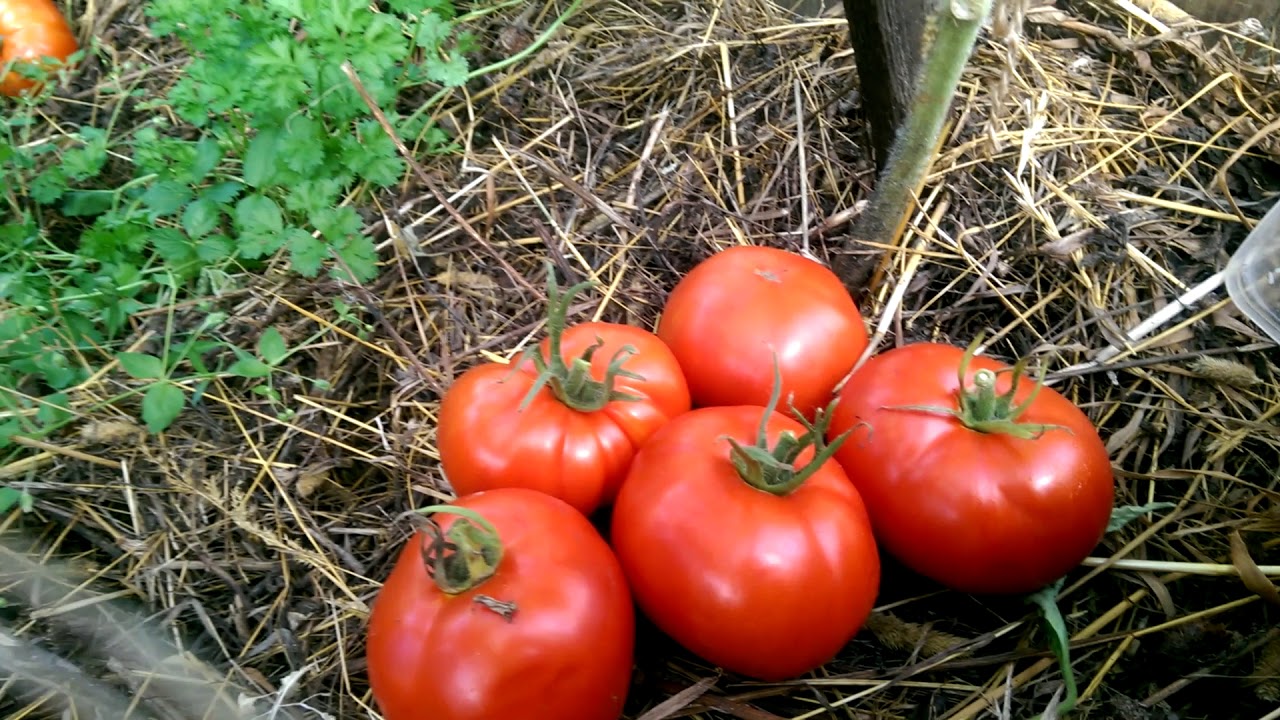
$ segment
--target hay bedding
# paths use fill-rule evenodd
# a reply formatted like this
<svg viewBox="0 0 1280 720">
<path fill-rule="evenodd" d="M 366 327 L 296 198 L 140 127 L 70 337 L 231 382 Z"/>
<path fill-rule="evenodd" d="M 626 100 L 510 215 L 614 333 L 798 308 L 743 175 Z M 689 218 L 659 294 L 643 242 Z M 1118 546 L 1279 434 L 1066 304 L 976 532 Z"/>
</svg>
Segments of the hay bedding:
<svg viewBox="0 0 1280 720">
<path fill-rule="evenodd" d="M 1164 32 L 1109 4 L 1062 2 L 1031 8 L 1024 43 L 1013 46 L 1014 72 L 1004 77 L 1009 48 L 986 41 L 964 79 L 951 126 L 907 234 L 895 247 L 871 246 L 846 234 L 874 178 L 856 102 L 856 75 L 842 20 L 800 20 L 758 0 L 718 3 L 589 1 L 542 53 L 455 96 L 435 114 L 466 146 L 462 157 L 423 158 L 399 192 L 365 208 L 389 260 L 380 279 L 364 288 L 270 274 L 225 301 L 243 343 L 273 324 L 294 344 L 318 336 L 289 370 L 333 383 L 322 395 L 299 383 L 282 386 L 291 420 L 243 387 L 220 382 L 162 438 L 143 438 L 117 410 L 86 414 L 78 436 L 63 437 L 0 472 L 36 495 L 36 512 L 3 518 L 4 620 L 0 651 L 37 680 L 0 684 L 0 707 L 7 718 L 56 716 L 69 695 L 82 698 L 78 717 L 182 718 L 371 716 L 362 662 L 363 618 L 410 527 L 404 513 L 448 496 L 435 464 L 432 427 L 439 394 L 457 372 L 488 357 L 509 357 L 539 335 L 545 258 L 567 279 L 596 278 L 602 290 L 583 298 L 577 316 L 650 324 L 675 277 L 718 248 L 742 241 L 808 249 L 849 273 L 865 313 L 884 331 L 883 346 L 926 338 L 965 344 L 981 330 L 991 354 L 1032 356 L 1100 425 L 1119 468 L 1119 504 L 1177 503 L 1108 537 L 1094 554 L 1118 566 L 1084 568 L 1070 576 L 1063 597 L 1085 716 L 1103 718 L 1259 718 L 1280 703 L 1280 651 L 1271 584 L 1231 568 L 1277 562 L 1277 381 L 1274 348 L 1217 290 L 1130 346 L 1123 335 L 1219 269 L 1275 195 L 1280 144 L 1275 50 L 1229 26 L 1220 45 L 1199 26 Z M 1023 601 L 949 594 L 889 565 L 879 615 L 836 661 L 803 682 L 761 686 L 723 677 L 650 631 L 643 631 L 630 717 L 842 718 L 1028 718 L 1051 704 L 1062 683 L 1037 622 Z M 532 3 L 479 29 L 499 57 L 520 48 L 565 7 Z M 89 402 L 118 392 L 128 380 L 113 372 L 80 389 Z M 1088 362 L 1111 343 L 1122 349 L 1097 367 Z M 151 321 L 140 322 L 138 344 L 156 342 Z M 200 314 L 188 307 L 176 321 L 194 324 Z"/>
</svg>

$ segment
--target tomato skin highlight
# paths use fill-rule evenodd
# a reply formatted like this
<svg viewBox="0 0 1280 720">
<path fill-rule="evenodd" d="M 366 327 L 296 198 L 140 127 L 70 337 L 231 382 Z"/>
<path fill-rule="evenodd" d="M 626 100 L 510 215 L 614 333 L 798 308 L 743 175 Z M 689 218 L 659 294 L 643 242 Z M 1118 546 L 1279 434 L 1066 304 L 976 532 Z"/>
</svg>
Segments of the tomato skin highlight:
<svg viewBox="0 0 1280 720">
<path fill-rule="evenodd" d="M 765 405 L 773 388 L 773 357 L 775 352 L 784 383 L 780 411 L 789 414 L 787 395 L 794 392 L 794 406 L 808 418 L 831 399 L 832 390 L 854 365 L 868 344 L 865 324 L 857 306 L 837 276 L 825 266 L 796 253 L 765 246 L 735 246 L 719 252 L 696 265 L 675 286 L 667 298 L 656 332 L 676 354 L 686 375 L 695 406 Z"/>
<path fill-rule="evenodd" d="M 44 57 L 51 57 L 63 62 L 78 49 L 78 44 L 66 20 L 52 0 L 0 0 L 0 68 L 13 61 L 35 62 Z M 0 81 L 0 94 L 13 97 L 35 87 L 37 83 L 11 70 Z"/>
<path fill-rule="evenodd" d="M 652 437 L 638 453 L 614 505 L 611 530 L 612 543 L 640 608 L 659 628 L 689 650 L 727 670 L 771 682 L 799 676 L 829 661 L 859 630 L 870 613 L 879 588 L 880 562 L 867 515 L 856 490 L 832 459 L 790 494 L 778 496 L 744 483 L 731 462 L 725 434 L 751 445 L 765 409 L 754 405 L 697 409 L 675 419 Z M 783 429 L 801 436 L 804 427 L 776 411 L 769 416 L 767 435 L 773 443 Z M 810 447 L 796 460 L 799 466 L 814 456 Z"/>
<path fill-rule="evenodd" d="M 629 688 L 633 661 L 635 624 L 634 608 L 623 573 L 606 542 L 583 515 L 561 501 L 524 488 L 503 488 L 460 498 L 452 504 L 476 511 L 496 527 L 506 552 L 493 577 L 453 597 L 440 590 L 428 574 L 421 552 L 425 535 L 421 530 L 411 537 L 374 602 L 367 635 L 368 673 L 373 695 L 386 720 L 616 720 L 621 716 Z M 518 606 L 509 621 L 476 601 L 479 594 Z M 437 515 L 442 530 L 456 521 L 452 515 Z"/>
<path fill-rule="evenodd" d="M 1115 485 L 1107 449 L 1088 417 L 1067 398 L 1045 386 L 1018 422 L 1063 425 L 1069 430 L 1048 428 L 1038 439 L 1022 439 L 999 433 L 984 434 L 968 428 L 955 418 L 887 407 L 921 405 L 957 408 L 958 369 L 965 350 L 947 344 L 915 343 L 886 351 L 866 361 L 841 389 L 828 434 L 833 436 L 863 421 L 871 427 L 856 429 L 835 456 L 864 498 L 882 548 L 919 573 L 960 592 L 1002 594 L 1031 592 L 1051 583 L 1077 566 L 1096 546 L 1106 530 L 1114 501 Z M 987 357 L 973 357 L 966 376 L 967 385 L 977 370 L 1005 370 L 1005 364 Z M 1022 377 L 1013 404 L 1024 403 L 1034 388 L 1034 377 Z M 995 391 L 1005 393 L 1011 384 L 1007 374 L 1000 374 Z"/>
<path fill-rule="evenodd" d="M 644 377 L 644 381 L 618 376 L 616 389 L 642 397 L 638 400 L 615 400 L 596 412 L 580 412 L 565 405 L 545 386 L 523 411 L 519 408 L 538 375 L 531 361 L 523 360 L 514 367 L 496 362 L 478 365 L 465 372 L 452 384 L 442 401 L 436 439 L 443 471 L 457 494 L 464 495 L 488 489 L 511 486 L 526 487 L 558 497 L 588 515 L 613 500 L 637 448 L 662 425 L 691 407 L 688 386 L 673 353 L 655 335 L 636 326 L 591 321 L 567 328 L 562 337 L 562 355 L 567 359 L 578 357 L 600 337 L 604 342 L 591 359 L 592 376 L 601 380 L 612 355 L 628 344 L 638 351 L 625 363 L 625 368 Z M 539 347 L 544 357 L 549 357 L 549 344 L 545 339 Z"/>
</svg>

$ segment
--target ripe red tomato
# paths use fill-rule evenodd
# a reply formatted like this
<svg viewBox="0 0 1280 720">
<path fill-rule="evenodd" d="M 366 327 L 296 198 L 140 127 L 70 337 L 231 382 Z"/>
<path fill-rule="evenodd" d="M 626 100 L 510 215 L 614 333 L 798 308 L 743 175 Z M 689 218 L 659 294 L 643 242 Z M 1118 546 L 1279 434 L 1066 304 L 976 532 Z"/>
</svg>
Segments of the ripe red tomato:
<svg viewBox="0 0 1280 720">
<path fill-rule="evenodd" d="M 1016 593 L 1037 590 L 1064 575 L 1090 553 L 1105 532 L 1114 502 L 1114 479 L 1105 445 L 1087 416 L 1063 395 L 1043 386 L 1032 400 L 1035 379 L 1023 378 L 1010 398 L 1010 367 L 988 357 L 971 357 L 966 350 L 945 344 L 917 343 L 890 350 L 868 360 L 841 389 L 828 433 L 840 433 L 864 422 L 869 428 L 853 433 L 835 455 L 865 500 L 882 548 L 919 573 L 957 590 L 978 593 Z M 929 406 L 960 412 L 958 417 L 903 406 Z M 994 382 L 989 390 L 974 389 L 975 383 Z M 1013 410 L 1030 400 L 1021 415 Z"/>
<path fill-rule="evenodd" d="M 36 63 L 46 57 L 51 57 L 63 62 L 78 49 L 78 44 L 67 22 L 52 0 L 0 0 L 0 69 L 12 62 Z M 34 87 L 35 82 L 11 70 L 0 81 L 0 94 L 12 97 Z"/>
<path fill-rule="evenodd" d="M 750 468 L 760 466 L 732 448 L 726 437 L 746 447 L 756 443 L 762 418 L 767 417 L 765 434 L 772 448 L 786 432 L 795 439 L 806 434 L 805 426 L 781 414 L 758 406 L 699 408 L 677 418 L 655 434 L 638 452 L 612 511 L 611 541 L 641 609 L 663 631 L 693 653 L 732 672 L 771 682 L 802 675 L 828 661 L 857 633 L 869 615 L 879 588 L 880 562 L 867 514 L 856 490 L 835 462 L 823 457 L 804 478 L 816 451 L 805 442 L 798 454 L 775 453 L 801 473 L 775 469 L 758 476 Z M 746 452 L 757 455 L 766 452 L 757 446 Z"/>
<path fill-rule="evenodd" d="M 537 389 L 541 371 L 532 357 L 525 357 L 511 366 L 493 362 L 471 368 L 454 382 L 442 400 L 436 438 L 442 470 L 456 493 L 463 495 L 487 489 L 510 486 L 528 487 L 558 497 L 588 515 L 614 498 L 637 447 L 670 419 L 690 409 L 689 389 L 674 354 L 656 335 L 635 326 L 598 322 L 582 323 L 561 331 L 565 309 L 575 288 L 558 295 L 552 282 L 552 305 L 548 336 L 537 350 L 553 380 Z M 556 341 L 560 343 L 560 367 L 550 362 Z M 633 354 L 619 355 L 629 346 Z M 604 381 L 611 378 L 612 394 Z"/>
<path fill-rule="evenodd" d="M 789 410 L 785 400 L 791 392 L 795 408 L 808 417 L 829 402 L 834 387 L 852 368 L 868 344 L 867 332 L 859 309 L 837 276 L 825 266 L 798 254 L 771 247 L 737 246 L 719 252 L 695 266 L 675 285 L 666 302 L 656 333 L 674 352 L 684 370 L 695 406 L 764 405 L 771 394 L 775 353 L 783 377 L 783 411 Z"/>
<path fill-rule="evenodd" d="M 635 639 L 634 609 L 625 578 L 607 543 L 584 516 L 562 501 L 526 488 L 502 488 L 459 498 L 452 507 L 470 511 L 491 525 L 491 529 L 464 516 L 433 519 L 449 541 L 458 545 L 456 553 L 441 552 L 435 534 L 421 530 L 411 537 L 373 604 L 367 635 L 368 675 L 374 699 L 387 720 L 618 720 L 629 690 Z"/>
</svg>

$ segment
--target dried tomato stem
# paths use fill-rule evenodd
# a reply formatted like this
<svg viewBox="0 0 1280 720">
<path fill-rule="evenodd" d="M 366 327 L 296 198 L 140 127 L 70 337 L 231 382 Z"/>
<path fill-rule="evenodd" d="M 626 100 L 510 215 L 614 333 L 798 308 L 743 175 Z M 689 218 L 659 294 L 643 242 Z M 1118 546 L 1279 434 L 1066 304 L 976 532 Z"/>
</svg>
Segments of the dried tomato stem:
<svg viewBox="0 0 1280 720">
<path fill-rule="evenodd" d="M 839 399 L 833 401 L 825 410 L 818 410 L 812 423 L 788 401 L 791 412 L 805 428 L 806 432 L 798 437 L 790 431 L 782 431 L 774 448 L 770 448 L 767 433 L 768 420 L 775 411 L 781 394 L 781 378 L 776 356 L 774 360 L 774 384 L 769 401 L 763 412 L 754 445 L 744 445 L 731 437 L 725 437 L 731 446 L 730 457 L 740 477 L 752 487 L 780 496 L 788 494 L 798 488 L 821 467 L 823 463 L 830 459 L 851 433 L 852 428 L 828 443 L 824 442 L 832 411 Z M 806 465 L 797 468 L 795 464 L 801 453 L 810 447 L 815 449 L 814 455 Z"/>
<path fill-rule="evenodd" d="M 967 348 L 958 368 L 959 385 L 956 409 L 936 406 L 898 406 L 885 409 L 917 410 L 956 418 L 967 428 L 984 433 L 1001 433 L 1024 439 L 1036 439 L 1053 428 L 1070 432 L 1069 428 L 1060 425 L 1018 422 L 1019 418 L 1032 404 L 1043 387 L 1043 367 L 1033 390 L 1024 402 L 1015 406 L 1014 401 L 1020 380 L 1025 372 L 1026 359 L 1021 359 L 1011 368 L 999 371 L 1010 373 L 1010 387 L 1005 393 L 997 394 L 995 389 L 999 373 L 986 369 L 977 370 L 973 375 L 971 388 L 965 388 L 970 363 L 983 339 L 981 332 Z"/>
<path fill-rule="evenodd" d="M 434 505 L 417 510 L 421 514 L 448 513 L 460 516 L 444 533 L 432 519 L 426 519 L 426 529 L 431 538 L 423 548 L 423 558 L 429 574 L 437 586 L 445 593 L 458 594 L 477 587 L 494 575 L 502 560 L 504 551 L 497 532 L 491 523 L 470 509 L 447 505 Z"/>
<path fill-rule="evenodd" d="M 553 266 L 548 261 L 548 310 L 547 315 L 548 359 L 535 347 L 527 351 L 538 372 L 537 378 L 521 403 L 520 410 L 526 408 L 536 394 L 545 386 L 549 387 L 558 400 L 568 407 L 581 412 L 594 412 L 617 400 L 635 401 L 642 398 L 615 389 L 617 378 L 624 377 L 641 381 L 644 377 L 626 369 L 622 366 L 637 350 L 628 344 L 617 351 L 608 364 L 603 380 L 596 380 L 591 373 L 591 366 L 594 355 L 604 343 L 600 338 L 579 357 L 566 364 L 563 357 L 561 341 L 566 327 L 568 311 L 573 297 L 583 290 L 594 285 L 592 281 L 585 281 L 561 291 L 556 280 Z"/>
</svg>

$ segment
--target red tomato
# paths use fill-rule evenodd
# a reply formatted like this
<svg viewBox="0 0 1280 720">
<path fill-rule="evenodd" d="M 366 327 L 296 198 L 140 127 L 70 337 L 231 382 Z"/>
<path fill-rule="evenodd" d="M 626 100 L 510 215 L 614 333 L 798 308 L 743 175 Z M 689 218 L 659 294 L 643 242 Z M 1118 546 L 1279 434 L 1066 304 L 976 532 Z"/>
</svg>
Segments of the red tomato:
<svg viewBox="0 0 1280 720">
<path fill-rule="evenodd" d="M 852 368 L 869 343 L 861 312 L 837 276 L 825 266 L 798 254 L 771 247 L 737 246 L 721 251 L 698 264 L 677 283 L 667 299 L 656 333 L 674 352 L 684 370 L 695 406 L 764 405 L 771 394 L 775 353 L 782 373 L 784 402 L 779 408 L 790 414 L 784 399 L 794 392 L 793 405 L 808 418 L 829 402 L 834 387 Z"/>
<path fill-rule="evenodd" d="M 459 547 L 451 565 L 446 554 L 433 575 L 428 573 L 428 562 L 436 560 L 432 534 L 420 530 L 411 537 L 374 602 L 367 635 L 368 674 L 373 696 L 387 720 L 618 720 L 628 693 L 633 660 L 635 621 L 633 605 L 624 576 L 609 547 L 585 517 L 566 504 L 547 495 L 522 488 L 503 488 L 460 498 L 452 506 L 471 511 L 492 525 L 498 539 L 481 525 L 449 514 L 434 522 Z"/>
<path fill-rule="evenodd" d="M 677 360 L 667 346 L 653 334 L 635 326 L 591 321 L 568 328 L 559 339 L 564 366 L 550 370 L 558 379 L 537 389 L 524 409 L 520 408 L 539 378 L 539 369 L 530 357 L 511 365 L 488 363 L 471 368 L 455 381 L 442 400 L 436 438 L 442 469 L 455 492 L 463 495 L 491 488 L 511 486 L 529 487 L 560 498 L 587 514 L 612 501 L 637 448 L 664 423 L 691 408 L 688 387 Z M 548 338 L 539 347 L 540 357 L 549 362 L 572 289 L 559 297 L 554 288 Z M 609 369 L 627 345 L 634 351 L 622 364 L 625 375 Z M 613 377 L 614 399 L 606 401 L 607 390 L 600 381 Z M 597 341 L 603 342 L 586 361 L 580 360 Z"/>
<path fill-rule="evenodd" d="M 978 593 L 1016 593 L 1036 590 L 1063 576 L 1089 554 L 1105 532 L 1114 502 L 1114 479 L 1105 446 L 1088 417 L 1061 394 L 1043 386 L 1021 415 L 1011 411 L 1031 398 L 1036 381 L 1023 378 L 1010 399 L 1010 368 L 988 357 L 972 357 L 965 369 L 966 350 L 948 345 L 919 342 L 876 355 L 856 371 L 841 390 L 828 433 L 840 433 L 864 422 L 870 427 L 853 433 L 835 455 L 865 500 L 882 547 L 915 571 L 957 590 Z M 959 412 L 962 367 L 966 381 L 964 418 L 902 406 L 930 406 Z M 992 391 L 972 390 L 976 377 L 979 382 L 995 380 Z"/>
<path fill-rule="evenodd" d="M 78 44 L 67 22 L 52 0 L 0 0 L 0 68 L 4 68 L 11 62 L 24 62 L 35 63 L 46 57 L 51 57 L 63 62 L 78 49 Z M 16 72 L 10 71 L 0 81 L 0 95 L 15 96 L 35 86 L 34 82 Z"/>
<path fill-rule="evenodd" d="M 696 409 L 670 422 L 640 449 L 618 496 L 612 515 L 612 543 L 641 609 L 663 631 L 693 653 L 732 672 L 770 682 L 798 676 L 828 661 L 856 634 L 869 615 L 879 588 L 880 564 L 868 517 L 857 492 L 834 460 L 823 459 L 807 478 L 783 471 L 776 477 L 799 487 L 760 488 L 769 484 L 738 471 L 727 437 L 752 446 L 766 412 L 768 441 L 775 445 L 784 432 L 801 437 L 806 429 L 794 420 L 756 405 Z M 816 455 L 807 445 L 791 462 L 795 468 L 805 467 Z"/>
</svg>

